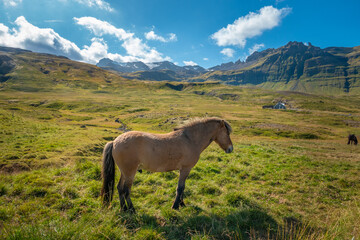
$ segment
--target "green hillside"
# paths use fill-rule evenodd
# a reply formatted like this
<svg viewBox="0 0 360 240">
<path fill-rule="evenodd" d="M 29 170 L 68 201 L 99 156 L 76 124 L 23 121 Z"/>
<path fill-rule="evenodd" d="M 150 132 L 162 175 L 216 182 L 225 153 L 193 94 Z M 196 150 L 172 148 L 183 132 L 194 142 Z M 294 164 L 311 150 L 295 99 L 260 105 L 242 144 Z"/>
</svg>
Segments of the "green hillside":
<svg viewBox="0 0 360 240">
<path fill-rule="evenodd" d="M 92 65 L 75 62 L 65 58 L 10 49 L 1 49 L 1 56 L 0 111 L 0 239 L 353 239 L 360 238 L 359 222 L 360 218 L 360 146 L 347 145 L 347 137 L 351 132 L 360 137 L 360 94 L 330 96 L 225 85 L 217 83 L 176 83 L 127 80 Z M 191 117 L 217 116 L 228 120 L 233 128 L 232 138 L 235 151 L 226 155 L 214 142 L 203 154 L 187 179 L 184 199 L 186 206 L 177 211 L 171 209 L 177 185 L 178 172 L 152 173 L 145 171 L 136 174 L 131 196 L 138 214 L 121 213 L 117 192 L 110 208 L 103 209 L 99 195 L 101 186 L 101 156 L 104 145 L 126 130 L 137 130 L 164 134 Z M 285 102 L 288 110 L 263 109 L 262 106 L 274 104 L 280 101 Z M 120 177 L 117 169 L 116 180 Z"/>
<path fill-rule="evenodd" d="M 261 52 L 256 52 L 247 58 L 246 64 L 250 66 L 236 70 L 224 71 L 212 71 L 194 78 L 193 80 L 213 80 L 222 81 L 234 85 L 240 85 L 249 84 L 258 86 L 265 89 L 280 90 L 286 90 L 313 93 L 332 94 L 340 94 L 345 93 L 356 94 L 360 94 L 360 54 L 359 47 L 348 48 L 342 47 L 334 47 L 321 49 L 310 44 L 306 45 L 298 42 L 289 42 L 288 44 L 277 49 L 268 49 Z"/>
</svg>

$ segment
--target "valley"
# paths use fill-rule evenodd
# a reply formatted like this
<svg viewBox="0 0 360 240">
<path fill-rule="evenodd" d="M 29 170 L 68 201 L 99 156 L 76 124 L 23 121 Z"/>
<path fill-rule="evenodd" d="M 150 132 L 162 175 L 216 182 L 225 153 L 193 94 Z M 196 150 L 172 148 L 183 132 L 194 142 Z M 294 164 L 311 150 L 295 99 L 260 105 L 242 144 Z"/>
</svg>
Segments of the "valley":
<svg viewBox="0 0 360 240">
<path fill-rule="evenodd" d="M 0 86 L 0 238 L 5 239 L 350 239 L 359 237 L 360 201 L 360 146 L 347 145 L 347 136 L 353 133 L 360 137 L 360 96 L 352 74 L 346 75 L 354 88 L 349 93 L 331 88 L 336 94 L 289 91 L 288 87 L 273 90 L 264 83 L 241 86 L 227 85 L 214 81 L 192 82 L 173 82 L 129 79 L 116 73 L 88 64 L 72 61 L 64 57 L 6 48 L 0 49 L 2 76 Z M 166 133 L 190 118 L 214 116 L 228 120 L 234 130 L 231 136 L 234 144 L 234 152 L 226 155 L 214 142 L 204 153 L 188 177 L 184 200 L 186 206 L 177 211 L 171 209 L 178 179 L 178 172 L 152 173 L 145 171 L 136 175 L 131 194 L 137 211 L 135 215 L 121 212 L 117 192 L 110 208 L 103 208 L 99 197 L 101 185 L 101 156 L 104 145 L 126 130 Z M 283 110 L 261 108 L 280 102 L 285 103 L 287 109 Z M 205 73 L 209 80 L 218 72 L 214 71 Z M 304 86 L 312 86 L 310 78 Z M 236 69 L 220 73 L 229 74 Z M 117 169 L 116 180 L 121 176 Z M 253 86 L 264 84 L 264 88 Z"/>
</svg>

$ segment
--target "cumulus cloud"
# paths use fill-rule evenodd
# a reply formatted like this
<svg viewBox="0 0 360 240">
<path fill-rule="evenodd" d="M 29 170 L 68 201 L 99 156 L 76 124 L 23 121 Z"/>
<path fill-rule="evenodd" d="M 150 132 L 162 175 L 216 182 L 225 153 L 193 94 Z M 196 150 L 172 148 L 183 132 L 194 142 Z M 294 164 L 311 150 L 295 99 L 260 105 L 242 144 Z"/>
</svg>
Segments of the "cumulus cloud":
<svg viewBox="0 0 360 240">
<path fill-rule="evenodd" d="M 123 40 L 127 39 L 132 38 L 134 34 L 126 32 L 124 29 L 114 27 L 114 26 L 109 23 L 108 22 L 99 20 L 93 17 L 84 17 L 78 18 L 74 17 L 75 22 L 79 25 L 83 26 L 89 30 L 94 34 L 98 36 L 107 35 L 113 35 L 119 39 L 119 40 Z"/>
<path fill-rule="evenodd" d="M 176 34 L 172 33 L 170 33 L 168 38 L 164 38 L 164 37 L 157 35 L 153 30 L 144 34 L 146 39 L 149 40 L 153 40 L 163 42 L 177 41 L 177 37 Z"/>
<path fill-rule="evenodd" d="M 22 0 L 2 0 L 5 7 L 15 7 L 21 3 L 22 3 Z"/>
<path fill-rule="evenodd" d="M 265 45 L 261 43 L 262 44 L 256 44 L 252 46 L 254 47 L 249 48 L 249 53 L 250 55 L 256 51 L 257 51 L 262 48 L 264 48 Z"/>
<path fill-rule="evenodd" d="M 221 51 L 219 52 L 228 57 L 233 57 L 233 56 L 235 52 L 233 49 L 229 48 L 225 48 Z"/>
<path fill-rule="evenodd" d="M 38 52 L 42 52 L 60 55 L 63 55 L 75 60 L 82 60 L 81 50 L 77 47 L 75 43 L 63 38 L 57 33 L 53 29 L 47 28 L 39 28 L 29 23 L 25 18 L 26 17 L 20 16 L 15 21 L 15 25 L 19 28 L 10 30 L 6 25 L 0 24 L 0 45 L 11 47 L 14 47 L 26 49 Z"/>
<path fill-rule="evenodd" d="M 218 46 L 237 46 L 243 48 L 246 44 L 246 40 L 262 34 L 265 30 L 269 30 L 279 25 L 281 21 L 284 17 L 290 13 L 291 8 L 286 8 L 278 9 L 271 6 L 266 6 L 262 8 L 256 13 L 251 12 L 245 16 L 241 17 L 234 21 L 234 23 L 230 24 L 211 35 L 211 38 L 215 40 Z"/>
<path fill-rule="evenodd" d="M 75 22 L 80 25 L 83 26 L 99 37 L 106 35 L 111 35 L 115 36 L 118 40 L 124 42 L 120 45 L 126 50 L 126 53 L 130 56 L 122 56 L 118 54 L 109 54 L 110 57 L 118 59 L 133 59 L 130 61 L 142 61 L 146 63 L 162 61 L 166 60 L 171 61 L 171 58 L 165 57 L 154 48 L 149 47 L 148 45 L 142 42 L 142 40 L 134 36 L 134 33 L 127 32 L 124 29 L 118 28 L 105 21 L 102 21 L 92 17 L 83 17 L 81 18 L 74 18 Z"/>
<path fill-rule="evenodd" d="M 197 66 L 198 64 L 192 61 L 183 61 L 183 63 L 187 66 Z"/>
<path fill-rule="evenodd" d="M 74 43 L 62 37 L 51 28 L 40 28 L 31 24 L 22 15 L 15 20 L 15 28 L 11 29 L 0 22 L 0 45 L 10 47 L 26 49 L 36 52 L 40 52 L 47 53 L 69 57 L 70 59 L 82 61 L 95 64 L 102 58 L 107 57 L 116 61 L 123 62 L 135 61 L 152 62 L 171 60 L 169 57 L 163 57 L 161 53 L 143 43 L 141 39 L 134 37 L 134 33 L 129 33 L 122 29 L 116 28 L 110 24 L 93 18 L 83 18 L 75 19 L 79 25 L 84 26 L 93 32 L 97 37 L 91 39 L 91 44 L 88 46 L 86 45 L 80 48 Z M 124 56 L 117 53 L 109 53 L 107 44 L 102 37 L 107 34 L 115 36 L 122 42 L 121 46 L 126 50 L 127 55 Z"/>
<path fill-rule="evenodd" d="M 203 58 L 204 61 L 208 61 L 210 59 L 206 58 Z"/>
<path fill-rule="evenodd" d="M 113 12 L 115 11 L 110 5 L 108 2 L 101 0 L 74 0 L 77 2 L 81 4 L 85 5 L 89 7 L 94 7 L 98 8 L 102 10 L 105 10 L 109 12 Z"/>
<path fill-rule="evenodd" d="M 89 46 L 85 45 L 83 49 L 81 51 L 82 60 L 86 62 L 92 63 L 96 63 L 101 59 L 105 57 L 108 57 L 108 47 L 104 40 L 100 38 L 92 38 L 91 41 L 91 45 Z"/>
</svg>

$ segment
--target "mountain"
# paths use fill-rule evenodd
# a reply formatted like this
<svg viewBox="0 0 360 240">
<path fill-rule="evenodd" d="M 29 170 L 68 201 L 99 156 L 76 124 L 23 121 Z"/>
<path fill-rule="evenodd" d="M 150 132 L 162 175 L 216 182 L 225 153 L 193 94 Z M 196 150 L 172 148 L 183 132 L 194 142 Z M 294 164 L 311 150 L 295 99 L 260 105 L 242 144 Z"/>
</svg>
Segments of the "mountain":
<svg viewBox="0 0 360 240">
<path fill-rule="evenodd" d="M 32 92 L 36 91 L 48 91 L 52 89 L 69 91 L 70 88 L 87 89 L 92 89 L 96 90 L 101 87 L 110 86 L 119 86 L 128 80 L 106 70 L 90 64 L 74 61 L 62 56 L 57 56 L 49 54 L 43 54 L 15 48 L 0 47 L 0 89 L 5 88 L 16 90 Z"/>
<path fill-rule="evenodd" d="M 179 66 L 171 62 L 167 61 L 148 63 L 147 65 L 142 62 L 135 62 L 121 63 L 105 58 L 100 60 L 97 64 L 97 66 L 107 70 L 118 72 L 122 76 L 132 79 L 146 80 L 161 81 L 165 80 L 172 81 L 180 81 L 185 80 L 189 78 L 197 76 L 206 72 L 207 70 L 200 66 Z"/>
<path fill-rule="evenodd" d="M 150 69 L 147 65 L 140 61 L 136 62 L 119 63 L 111 60 L 108 58 L 103 58 L 96 64 L 97 66 L 107 70 L 113 70 L 119 72 L 123 72 L 127 73 L 128 72 L 143 71 L 150 70 Z"/>
<path fill-rule="evenodd" d="M 305 44 L 301 42 L 291 41 L 287 44 L 277 49 L 271 48 L 258 52 L 254 52 L 244 61 L 229 62 L 206 69 L 199 66 L 186 66 L 182 67 L 168 61 L 145 64 L 140 62 L 134 63 L 117 63 L 109 59 L 103 59 L 96 65 L 105 69 L 119 72 L 122 77 L 132 79 L 160 81 L 164 80 L 173 81 L 220 81 L 229 84 L 238 85 L 249 84 L 268 89 L 297 91 L 306 92 L 317 92 L 334 93 L 349 92 L 360 93 L 360 46 L 356 47 L 330 47 L 323 49 L 312 45 L 311 43 Z"/>
<path fill-rule="evenodd" d="M 287 44 L 277 49 L 269 49 L 259 52 L 255 52 L 247 58 L 245 62 L 230 63 L 217 66 L 211 71 L 199 76 L 193 78 L 192 81 L 221 81 L 226 83 L 235 85 L 250 84 L 259 86 L 267 89 L 286 90 L 306 92 L 324 92 L 329 93 L 352 92 L 360 93 L 360 46 L 351 48 L 337 47 L 333 47 L 322 49 L 311 44 L 306 45 L 300 42 L 290 42 Z"/>
<path fill-rule="evenodd" d="M 128 79 L 159 81 L 181 81 L 196 82 L 213 81 L 236 85 L 251 85 L 267 89 L 315 93 L 338 94 L 345 93 L 360 94 L 360 46 L 354 47 L 330 47 L 322 49 L 311 44 L 304 44 L 300 42 L 290 42 L 284 46 L 274 49 L 269 49 L 251 54 L 246 60 L 227 63 L 211 68 L 207 70 L 199 66 L 179 66 L 168 61 L 145 64 L 141 62 L 117 63 L 109 59 L 102 59 L 98 64 L 101 68 L 93 65 L 71 60 L 65 57 L 48 54 L 42 54 L 15 48 L 0 47 L 0 89 L 5 86 L 15 89 L 21 89 L 25 91 L 41 91 L 38 89 L 55 88 L 59 89 L 70 87 L 97 89 L 104 86 L 118 86 Z"/>
</svg>

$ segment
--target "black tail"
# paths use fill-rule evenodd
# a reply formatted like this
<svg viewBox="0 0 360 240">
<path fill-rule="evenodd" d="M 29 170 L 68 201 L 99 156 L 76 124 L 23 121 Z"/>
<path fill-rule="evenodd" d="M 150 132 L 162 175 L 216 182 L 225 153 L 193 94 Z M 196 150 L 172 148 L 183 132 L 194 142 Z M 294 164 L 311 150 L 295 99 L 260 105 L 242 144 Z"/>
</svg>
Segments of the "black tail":
<svg viewBox="0 0 360 240">
<path fill-rule="evenodd" d="M 109 205 L 112 200 L 114 190 L 115 174 L 115 163 L 112 155 L 113 143 L 114 142 L 108 142 L 104 148 L 103 154 L 103 158 L 102 175 L 103 183 L 101 191 L 101 196 L 103 200 L 103 204 L 105 205 Z"/>
</svg>

